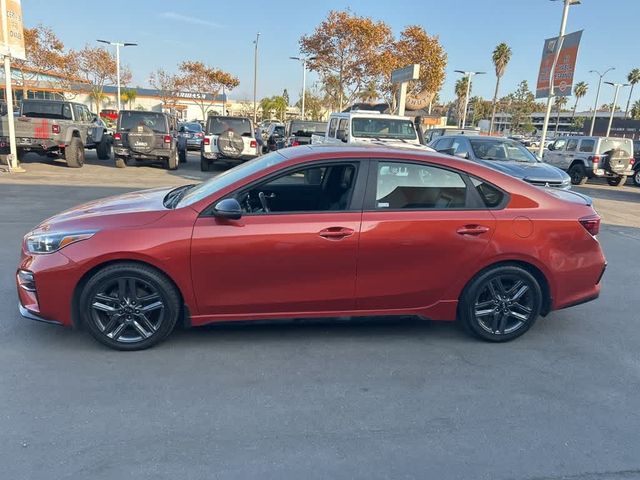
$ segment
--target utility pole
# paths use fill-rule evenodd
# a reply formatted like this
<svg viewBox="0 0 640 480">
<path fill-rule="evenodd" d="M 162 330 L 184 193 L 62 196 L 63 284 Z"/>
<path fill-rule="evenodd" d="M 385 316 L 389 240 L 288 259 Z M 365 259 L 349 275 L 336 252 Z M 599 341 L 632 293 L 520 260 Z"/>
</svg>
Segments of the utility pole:
<svg viewBox="0 0 640 480">
<path fill-rule="evenodd" d="M 569 9 L 572 4 L 579 4 L 581 0 L 563 0 L 564 4 L 559 35 L 555 45 L 554 60 L 550 69 L 549 82 L 549 89 L 547 99 L 547 103 L 539 149 L 538 150 L 538 156 L 542 158 L 544 151 L 544 147 L 546 139 L 549 122 L 554 94 L 554 88 L 555 70 L 556 66 L 562 46 L 564 36 L 568 17 Z"/>
<path fill-rule="evenodd" d="M 614 86 L 615 88 L 614 98 L 612 103 L 610 116 L 606 133 L 605 137 L 608 137 L 610 133 L 611 128 L 617 101 L 620 88 L 622 87 L 629 86 L 629 84 L 617 83 L 607 81 L 603 83 L 605 83 Z"/>
<path fill-rule="evenodd" d="M 253 121 L 255 126 L 257 119 L 257 77 L 258 55 L 258 44 L 260 35 L 260 31 L 256 34 L 256 38 L 254 42 L 255 46 L 254 55 L 254 74 L 253 97 Z"/>
<path fill-rule="evenodd" d="M 291 56 L 290 59 L 299 61 L 302 63 L 303 71 L 302 91 L 301 102 L 301 117 L 303 121 L 305 118 L 305 107 L 306 85 L 306 65 L 309 60 L 314 60 L 318 57 L 314 56 L 306 58 L 302 57 L 295 57 Z"/>
<path fill-rule="evenodd" d="M 454 72 L 463 74 L 464 78 L 467 78 L 466 92 L 464 106 L 463 116 L 461 128 L 465 128 L 467 112 L 470 93 L 471 82 L 473 76 L 481 74 L 485 74 L 487 72 L 479 72 L 469 71 L 456 70 Z"/>
<path fill-rule="evenodd" d="M 117 109 L 119 113 L 121 109 L 121 91 L 120 68 L 120 47 L 137 46 L 137 43 L 129 43 L 115 42 L 98 39 L 97 42 L 108 44 L 116 47 L 116 65 L 117 87 Z M 96 98 L 96 104 L 98 104 L 100 100 Z M 95 112 L 99 114 L 101 112 Z"/>
<path fill-rule="evenodd" d="M 600 91 L 601 86 L 604 75 L 610 71 L 615 69 L 615 67 L 610 67 L 601 74 L 601 73 L 595 70 L 590 70 L 589 73 L 595 73 L 599 75 L 599 79 L 596 96 L 593 115 L 591 123 L 589 136 L 593 136 L 594 129 L 596 118 L 598 106 Z"/>
</svg>

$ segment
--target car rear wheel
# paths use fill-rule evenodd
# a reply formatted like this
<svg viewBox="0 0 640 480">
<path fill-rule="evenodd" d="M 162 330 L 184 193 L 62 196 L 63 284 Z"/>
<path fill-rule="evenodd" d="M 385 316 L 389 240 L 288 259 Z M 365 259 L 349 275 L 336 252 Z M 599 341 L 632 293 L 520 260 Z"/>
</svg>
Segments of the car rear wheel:
<svg viewBox="0 0 640 480">
<path fill-rule="evenodd" d="M 115 162 L 115 166 L 118 168 L 124 168 L 127 166 L 126 159 L 125 157 L 118 155 L 114 155 Z"/>
<path fill-rule="evenodd" d="M 209 160 L 202 156 L 201 155 L 200 163 L 201 171 L 206 172 L 208 172 L 210 167 L 210 163 Z"/>
<path fill-rule="evenodd" d="M 110 159 L 111 143 L 107 135 L 103 135 L 102 139 L 97 146 L 96 149 L 97 156 L 99 160 L 106 160 Z"/>
<path fill-rule="evenodd" d="M 634 173 L 633 176 L 633 181 L 636 186 L 640 186 L 640 168 L 637 168 Z"/>
<path fill-rule="evenodd" d="M 124 263 L 105 267 L 92 276 L 83 289 L 80 298 L 80 317 L 92 336 L 102 344 L 118 350 L 139 350 L 148 348 L 158 343 L 171 333 L 177 321 L 180 311 L 180 299 L 175 287 L 164 275 L 149 267 L 133 263 Z"/>
<path fill-rule="evenodd" d="M 177 150 L 173 150 L 175 151 L 171 152 L 169 158 L 166 159 L 165 164 L 166 168 L 173 171 L 178 169 L 178 159 Z"/>
<path fill-rule="evenodd" d="M 79 168 L 83 166 L 85 158 L 84 146 L 81 139 L 77 137 L 72 137 L 69 145 L 65 147 L 64 152 L 64 156 L 68 167 L 75 168 Z"/>
<path fill-rule="evenodd" d="M 585 167 L 581 164 L 576 164 L 571 167 L 568 172 L 571 178 L 571 183 L 574 185 L 582 185 L 586 184 L 588 179 Z"/>
<path fill-rule="evenodd" d="M 183 150 L 179 150 L 179 162 L 182 163 L 186 163 L 187 161 L 187 150 L 185 149 Z"/>
<path fill-rule="evenodd" d="M 626 182 L 627 178 L 627 176 L 622 175 L 624 176 L 612 177 L 607 177 L 607 183 L 611 186 L 617 187 L 624 186 Z"/>
<path fill-rule="evenodd" d="M 459 305 L 459 318 L 467 330 L 472 334 L 487 341 L 500 342 L 511 340 L 525 333 L 535 322 L 540 313 L 542 302 L 542 290 L 536 278 L 529 271 L 514 265 L 506 265 L 492 268 L 476 276 L 465 289 Z"/>
</svg>

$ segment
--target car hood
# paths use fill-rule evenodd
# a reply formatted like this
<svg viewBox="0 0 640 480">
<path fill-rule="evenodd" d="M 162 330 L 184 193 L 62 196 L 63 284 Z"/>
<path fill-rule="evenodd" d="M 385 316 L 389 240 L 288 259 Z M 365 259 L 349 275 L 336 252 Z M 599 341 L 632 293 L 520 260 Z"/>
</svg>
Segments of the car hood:
<svg viewBox="0 0 640 480">
<path fill-rule="evenodd" d="M 491 161 L 483 160 L 482 163 L 490 167 L 517 178 L 523 179 L 528 182 L 537 183 L 556 183 L 566 181 L 570 178 L 564 171 L 552 165 L 541 162 L 535 163 L 496 161 Z"/>
<path fill-rule="evenodd" d="M 153 222 L 170 212 L 163 204 L 163 200 L 167 193 L 176 187 L 170 188 L 159 188 L 133 192 L 92 201 L 75 207 L 49 218 L 36 227 L 35 231 L 53 231 L 75 229 L 87 229 L 111 227 L 135 227 Z"/>
</svg>

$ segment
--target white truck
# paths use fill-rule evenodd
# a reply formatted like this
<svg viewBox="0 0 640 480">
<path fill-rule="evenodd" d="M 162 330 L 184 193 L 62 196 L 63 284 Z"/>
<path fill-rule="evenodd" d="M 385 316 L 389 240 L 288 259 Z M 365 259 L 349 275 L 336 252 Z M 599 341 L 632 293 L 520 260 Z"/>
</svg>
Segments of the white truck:
<svg viewBox="0 0 640 480">
<path fill-rule="evenodd" d="M 361 110 L 349 111 L 351 112 L 332 113 L 329 118 L 328 126 L 324 135 L 312 135 L 311 144 L 343 145 L 348 144 L 364 145 L 368 144 L 398 147 L 413 148 L 428 151 L 435 151 L 421 143 L 413 121 L 410 117 L 382 114 L 376 111 Z"/>
</svg>

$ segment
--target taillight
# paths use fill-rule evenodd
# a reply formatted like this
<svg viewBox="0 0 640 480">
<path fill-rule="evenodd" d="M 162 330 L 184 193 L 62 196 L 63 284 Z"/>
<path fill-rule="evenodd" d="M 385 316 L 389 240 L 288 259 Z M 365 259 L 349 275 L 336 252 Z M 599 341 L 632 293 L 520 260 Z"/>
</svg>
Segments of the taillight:
<svg viewBox="0 0 640 480">
<path fill-rule="evenodd" d="M 592 156 L 592 162 L 595 163 L 599 163 L 600 159 L 600 156 L 598 155 L 594 155 L 596 156 Z"/>
<path fill-rule="evenodd" d="M 203 136 L 205 135 L 201 132 L 199 132 L 194 135 L 199 138 L 205 137 Z"/>
<path fill-rule="evenodd" d="M 300 144 L 297 140 L 293 140 L 295 141 L 292 141 L 291 146 L 299 146 Z"/>
<path fill-rule="evenodd" d="M 579 221 L 580 223 L 591 235 L 596 236 L 599 232 L 601 219 L 599 215 L 595 214 L 589 216 L 580 218 Z"/>
<path fill-rule="evenodd" d="M 164 143 L 167 144 L 171 143 L 172 140 L 172 136 L 170 135 L 164 135 Z"/>
<path fill-rule="evenodd" d="M 204 145 L 210 145 L 210 138 L 206 137 L 204 139 Z"/>
<path fill-rule="evenodd" d="M 257 146 L 257 142 L 254 140 L 253 139 L 250 143 L 250 147 L 252 148 L 256 148 Z"/>
<path fill-rule="evenodd" d="M 629 165 L 632 166 L 635 164 L 635 160 L 632 156 L 629 160 Z"/>
<path fill-rule="evenodd" d="M 57 134 L 61 133 L 60 132 L 60 126 L 56 124 L 53 124 L 51 128 L 52 128 L 52 133 Z"/>
<path fill-rule="evenodd" d="M 115 133 L 113 137 L 114 140 L 116 141 L 120 141 L 122 140 L 122 136 L 121 133 Z"/>
</svg>

